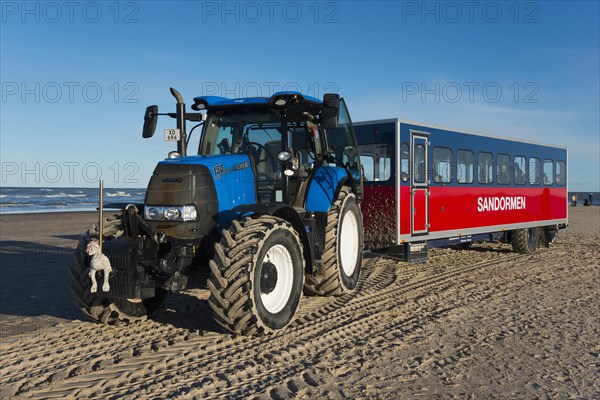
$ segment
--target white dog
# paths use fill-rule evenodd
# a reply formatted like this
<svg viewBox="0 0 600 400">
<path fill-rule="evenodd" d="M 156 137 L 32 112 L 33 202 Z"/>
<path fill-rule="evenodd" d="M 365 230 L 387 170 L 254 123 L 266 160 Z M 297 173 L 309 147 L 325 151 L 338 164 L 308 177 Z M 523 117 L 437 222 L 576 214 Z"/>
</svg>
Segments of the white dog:
<svg viewBox="0 0 600 400">
<path fill-rule="evenodd" d="M 104 254 L 100 253 L 100 247 L 97 240 L 93 239 L 87 244 L 86 253 L 92 257 L 90 265 L 89 277 L 90 277 L 92 284 L 90 291 L 94 294 L 97 290 L 96 272 L 100 270 L 104 271 L 104 279 L 102 287 L 102 291 L 107 292 L 110 290 L 109 279 L 109 274 L 112 270 L 109 259 Z"/>
</svg>

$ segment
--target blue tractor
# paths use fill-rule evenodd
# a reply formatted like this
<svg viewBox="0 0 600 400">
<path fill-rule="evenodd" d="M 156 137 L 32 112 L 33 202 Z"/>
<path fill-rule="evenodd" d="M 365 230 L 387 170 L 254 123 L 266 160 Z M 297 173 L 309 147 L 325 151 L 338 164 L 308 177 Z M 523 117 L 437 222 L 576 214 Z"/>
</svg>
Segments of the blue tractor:
<svg viewBox="0 0 600 400">
<path fill-rule="evenodd" d="M 303 294 L 327 296 L 340 295 L 356 289 L 361 269 L 363 250 L 362 216 L 359 206 L 362 196 L 362 174 L 355 133 L 344 100 L 336 94 L 326 94 L 322 101 L 296 92 L 279 92 L 270 97 L 231 99 L 213 96 L 196 97 L 191 108 L 197 112 L 188 112 L 179 91 L 170 89 L 177 101 L 175 113 L 159 113 L 157 105 L 146 108 L 143 137 L 153 137 L 159 116 L 164 115 L 176 119 L 178 128 L 165 131 L 165 138 L 177 141 L 177 149 L 157 165 L 148 185 L 144 204 L 119 205 L 121 212 L 104 220 L 102 230 L 95 224 L 82 236 L 71 267 L 72 287 L 77 305 L 93 320 L 111 324 L 143 318 L 156 311 L 168 293 L 185 289 L 190 272 L 205 267 L 210 297 L 208 301 L 216 322 L 229 332 L 247 335 L 262 334 L 285 327 L 293 318 Z M 99 238 L 102 234 L 103 252 L 110 260 L 109 291 L 90 291 L 90 256 L 84 252 L 89 241 Z M 189 137 L 196 127 L 203 129 L 196 152 L 188 148 Z M 185 122 L 197 122 L 188 136 Z"/>
</svg>

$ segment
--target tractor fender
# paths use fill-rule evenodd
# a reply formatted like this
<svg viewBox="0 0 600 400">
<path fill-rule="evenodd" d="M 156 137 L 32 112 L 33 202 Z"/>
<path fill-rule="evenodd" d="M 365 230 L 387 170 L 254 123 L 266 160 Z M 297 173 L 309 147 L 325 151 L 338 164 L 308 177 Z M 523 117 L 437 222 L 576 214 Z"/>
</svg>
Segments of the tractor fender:
<svg viewBox="0 0 600 400">
<path fill-rule="evenodd" d="M 272 215 L 283 219 L 290 223 L 299 235 L 303 248 L 303 252 L 306 263 L 305 263 L 307 271 L 311 271 L 313 262 L 311 252 L 311 244 L 308 239 L 307 230 L 302 218 L 294 208 L 286 204 L 280 203 L 275 203 L 271 204 L 247 204 L 236 207 L 231 211 L 240 217 L 249 214 L 253 214 Z"/>
<path fill-rule="evenodd" d="M 342 187 L 346 184 L 349 179 L 346 169 L 341 167 L 327 166 L 319 166 L 314 173 L 308 187 L 305 203 L 305 207 L 307 211 L 316 212 L 328 212 L 331 206 L 337 197 Z"/>
</svg>

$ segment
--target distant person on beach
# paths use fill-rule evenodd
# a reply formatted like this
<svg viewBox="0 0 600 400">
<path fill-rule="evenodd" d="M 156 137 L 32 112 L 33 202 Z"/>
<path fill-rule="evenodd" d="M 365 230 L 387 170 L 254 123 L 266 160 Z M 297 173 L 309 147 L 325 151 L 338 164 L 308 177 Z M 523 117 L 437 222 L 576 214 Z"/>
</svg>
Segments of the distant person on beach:
<svg viewBox="0 0 600 400">
<path fill-rule="evenodd" d="M 589 201 L 589 202 L 590 207 L 593 203 L 593 193 L 590 193 L 588 197 Z"/>
<path fill-rule="evenodd" d="M 571 206 L 572 205 L 574 208 L 577 204 L 577 195 L 575 194 L 573 194 L 571 198 L 572 202 Z"/>
</svg>

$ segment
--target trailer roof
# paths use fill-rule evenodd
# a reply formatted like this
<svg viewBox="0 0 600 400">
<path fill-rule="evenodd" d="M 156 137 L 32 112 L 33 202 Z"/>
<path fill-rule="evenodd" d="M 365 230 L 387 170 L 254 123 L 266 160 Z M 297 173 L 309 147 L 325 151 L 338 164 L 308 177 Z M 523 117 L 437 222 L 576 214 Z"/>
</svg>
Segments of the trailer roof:
<svg viewBox="0 0 600 400">
<path fill-rule="evenodd" d="M 421 127 L 442 130 L 477 136 L 485 137 L 510 141 L 550 147 L 567 150 L 567 147 L 558 145 L 534 141 L 526 140 L 491 134 L 461 129 L 457 129 L 439 125 L 423 123 L 421 122 L 397 118 L 390 118 L 384 119 L 366 121 L 352 122 L 356 126 L 377 123 L 393 123 L 413 125 Z"/>
</svg>

